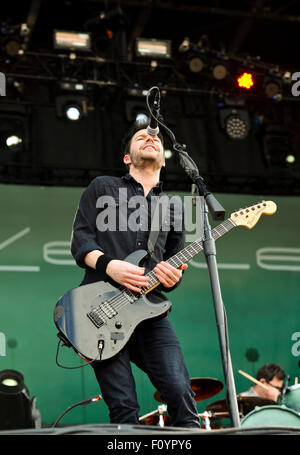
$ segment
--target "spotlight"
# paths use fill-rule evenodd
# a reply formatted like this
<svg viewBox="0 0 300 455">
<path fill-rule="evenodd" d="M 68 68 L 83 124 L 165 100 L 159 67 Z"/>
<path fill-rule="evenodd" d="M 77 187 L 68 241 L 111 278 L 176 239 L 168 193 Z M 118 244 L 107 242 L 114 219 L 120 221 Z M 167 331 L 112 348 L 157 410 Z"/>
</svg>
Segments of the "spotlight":
<svg viewBox="0 0 300 455">
<path fill-rule="evenodd" d="M 270 78 L 266 79 L 264 85 L 265 93 L 268 98 L 271 98 L 277 101 L 278 95 L 281 95 L 281 87 L 280 82 L 274 79 L 268 79 Z"/>
<path fill-rule="evenodd" d="M 179 46 L 178 50 L 182 53 L 186 52 L 190 49 L 191 43 L 190 44 L 190 39 L 189 37 L 185 37 L 182 42 Z"/>
<path fill-rule="evenodd" d="M 73 50 L 73 51 L 77 50 L 82 51 L 91 51 L 91 38 L 89 33 L 74 32 L 70 31 L 54 30 L 53 34 L 54 48 L 57 49 Z"/>
<path fill-rule="evenodd" d="M 20 372 L 13 370 L 2 370 L 0 373 L 0 430 L 12 429 L 31 428 L 36 427 L 33 416 L 33 400 L 31 401 L 29 396 L 29 392 L 27 388 L 24 384 L 24 377 Z"/>
<path fill-rule="evenodd" d="M 21 47 L 21 45 L 20 40 L 16 37 L 14 38 L 9 38 L 4 44 L 4 46 L 3 46 L 6 53 L 8 57 L 14 57 L 18 54 Z"/>
<path fill-rule="evenodd" d="M 190 58 L 188 62 L 188 66 L 191 72 L 195 73 L 199 73 L 203 70 L 206 65 L 206 63 L 203 57 L 194 56 Z"/>
<path fill-rule="evenodd" d="M 149 119 L 148 115 L 143 112 L 138 112 L 136 116 L 135 121 L 137 124 L 142 124 L 149 123 Z"/>
<path fill-rule="evenodd" d="M 0 120 L 0 152 L 21 152 L 25 144 L 25 133 L 26 135 L 24 120 L 22 117 L 15 116 L 9 115 L 5 115 Z"/>
<path fill-rule="evenodd" d="M 296 160 L 295 156 L 292 154 L 288 154 L 285 159 L 288 164 L 294 164 Z"/>
<path fill-rule="evenodd" d="M 228 69 L 227 66 L 221 63 L 220 63 L 213 65 L 212 73 L 214 78 L 218 80 L 222 80 L 225 79 L 228 73 Z"/>
<path fill-rule="evenodd" d="M 149 114 L 145 105 L 145 101 L 133 100 L 126 100 L 125 104 L 126 116 L 127 121 L 132 122 L 136 122 L 139 124 L 148 123 L 149 121 Z"/>
<path fill-rule="evenodd" d="M 135 50 L 137 58 L 138 57 L 164 58 L 171 58 L 171 40 L 158 40 L 154 39 L 136 38 L 136 46 Z"/>
<path fill-rule="evenodd" d="M 166 149 L 164 154 L 165 158 L 166 159 L 170 159 L 173 155 L 173 154 L 172 150 L 168 149 Z"/>
<path fill-rule="evenodd" d="M 66 117 L 70 120 L 75 121 L 80 119 L 81 115 L 81 110 L 78 106 L 74 106 L 70 105 L 65 107 L 65 111 Z"/>
<path fill-rule="evenodd" d="M 87 106 L 87 100 L 85 96 L 81 95 L 64 95 L 56 97 L 56 112 L 58 117 L 72 121 L 79 121 L 82 117 L 86 117 L 88 113 Z"/>
<path fill-rule="evenodd" d="M 220 109 L 220 115 L 221 125 L 231 139 L 237 140 L 241 140 L 246 138 L 248 134 L 250 125 L 248 113 L 244 110 L 238 109 Z"/>
<path fill-rule="evenodd" d="M 250 73 L 245 72 L 238 77 L 237 78 L 237 83 L 240 88 L 243 88 L 248 90 L 252 88 L 254 86 L 254 82 L 253 75 Z"/>
<path fill-rule="evenodd" d="M 22 138 L 19 137 L 15 135 L 11 135 L 7 137 L 5 142 L 7 147 L 12 150 L 16 149 L 22 142 Z"/>
</svg>

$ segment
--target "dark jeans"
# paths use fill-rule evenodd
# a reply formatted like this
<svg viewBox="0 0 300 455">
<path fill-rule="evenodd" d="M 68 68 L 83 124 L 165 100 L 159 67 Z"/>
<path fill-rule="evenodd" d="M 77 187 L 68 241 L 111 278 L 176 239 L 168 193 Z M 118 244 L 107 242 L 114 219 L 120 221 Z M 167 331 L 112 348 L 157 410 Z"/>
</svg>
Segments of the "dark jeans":
<svg viewBox="0 0 300 455">
<path fill-rule="evenodd" d="M 182 427 L 200 427 L 199 419 L 194 399 L 194 393 L 191 389 L 189 377 L 177 337 L 168 317 L 166 316 L 160 319 L 144 321 L 137 327 L 129 342 L 121 352 L 112 358 L 93 365 L 94 370 L 101 390 L 102 396 L 109 409 L 111 423 L 117 423 L 138 424 L 138 414 L 139 410 L 134 379 L 130 363 L 132 361 L 148 375 L 153 385 L 161 394 L 167 405 L 167 409 L 173 426 Z"/>
</svg>

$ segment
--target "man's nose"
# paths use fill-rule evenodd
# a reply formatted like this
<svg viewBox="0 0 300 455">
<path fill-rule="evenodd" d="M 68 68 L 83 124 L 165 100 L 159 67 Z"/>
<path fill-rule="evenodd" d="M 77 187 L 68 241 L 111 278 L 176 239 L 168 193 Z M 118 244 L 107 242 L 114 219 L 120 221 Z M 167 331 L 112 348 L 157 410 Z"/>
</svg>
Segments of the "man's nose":
<svg viewBox="0 0 300 455">
<path fill-rule="evenodd" d="M 152 136 L 148 134 L 146 138 L 146 142 L 150 142 L 148 141 L 153 142 L 154 142 L 154 140 L 153 136 Z"/>
</svg>

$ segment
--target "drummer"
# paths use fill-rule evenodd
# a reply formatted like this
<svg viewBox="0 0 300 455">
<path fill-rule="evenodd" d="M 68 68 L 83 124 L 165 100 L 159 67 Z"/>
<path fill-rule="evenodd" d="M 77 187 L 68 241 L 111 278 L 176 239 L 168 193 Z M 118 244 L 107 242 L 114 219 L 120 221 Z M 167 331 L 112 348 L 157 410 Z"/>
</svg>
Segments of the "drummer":
<svg viewBox="0 0 300 455">
<path fill-rule="evenodd" d="M 256 384 L 246 391 L 239 394 L 239 396 L 257 396 L 269 399 L 277 402 L 281 391 L 286 374 L 282 367 L 278 364 L 273 363 L 269 363 L 262 366 L 258 369 L 256 377 L 257 381 L 258 381 L 266 387 Z"/>
</svg>

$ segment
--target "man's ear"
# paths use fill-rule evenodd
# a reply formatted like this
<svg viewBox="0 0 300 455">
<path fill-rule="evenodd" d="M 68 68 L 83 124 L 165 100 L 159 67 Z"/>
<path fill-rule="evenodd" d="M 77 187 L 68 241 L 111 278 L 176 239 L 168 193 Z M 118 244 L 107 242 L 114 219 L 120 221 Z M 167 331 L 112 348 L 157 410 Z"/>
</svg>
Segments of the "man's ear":
<svg viewBox="0 0 300 455">
<path fill-rule="evenodd" d="M 126 165 L 131 164 L 130 156 L 127 154 L 125 155 L 124 156 L 123 161 Z"/>
</svg>

